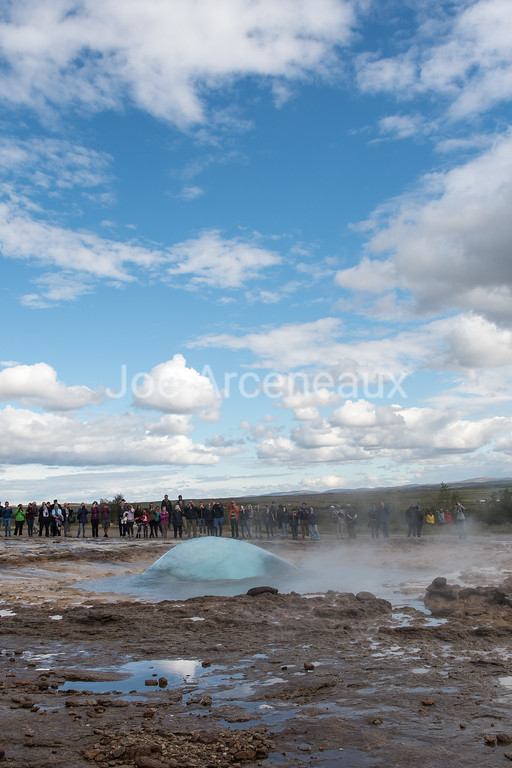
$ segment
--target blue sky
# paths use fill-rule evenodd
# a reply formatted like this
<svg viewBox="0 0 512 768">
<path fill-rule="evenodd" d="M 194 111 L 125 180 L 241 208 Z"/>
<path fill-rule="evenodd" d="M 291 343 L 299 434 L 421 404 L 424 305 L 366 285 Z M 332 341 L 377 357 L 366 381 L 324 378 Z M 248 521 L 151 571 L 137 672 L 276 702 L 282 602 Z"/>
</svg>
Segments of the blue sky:
<svg viewBox="0 0 512 768">
<path fill-rule="evenodd" d="M 0 495 L 15 501 L 57 497 L 79 501 L 122 493 L 131 498 L 159 498 L 163 492 L 202 497 L 449 481 L 482 476 L 512 477 L 511 387 L 512 367 L 512 128 L 512 6 L 504 0 L 378 2 L 370 0 L 149 0 L 143 4 L 106 0 L 16 0 L 0 8 L 0 232 L 2 335 L 0 358 Z"/>
</svg>

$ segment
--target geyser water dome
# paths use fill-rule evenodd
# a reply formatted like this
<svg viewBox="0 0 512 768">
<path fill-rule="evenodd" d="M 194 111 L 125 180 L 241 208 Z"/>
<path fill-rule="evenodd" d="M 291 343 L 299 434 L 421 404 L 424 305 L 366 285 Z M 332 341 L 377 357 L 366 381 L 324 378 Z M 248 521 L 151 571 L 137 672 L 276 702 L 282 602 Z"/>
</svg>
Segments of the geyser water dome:
<svg viewBox="0 0 512 768">
<path fill-rule="evenodd" d="M 297 568 L 289 562 L 247 542 L 217 537 L 207 537 L 187 540 L 174 547 L 156 561 L 144 574 L 145 579 L 162 581 L 176 580 L 180 582 L 209 582 L 214 581 L 259 579 L 262 584 L 270 579 L 279 579 L 297 572 Z"/>
</svg>

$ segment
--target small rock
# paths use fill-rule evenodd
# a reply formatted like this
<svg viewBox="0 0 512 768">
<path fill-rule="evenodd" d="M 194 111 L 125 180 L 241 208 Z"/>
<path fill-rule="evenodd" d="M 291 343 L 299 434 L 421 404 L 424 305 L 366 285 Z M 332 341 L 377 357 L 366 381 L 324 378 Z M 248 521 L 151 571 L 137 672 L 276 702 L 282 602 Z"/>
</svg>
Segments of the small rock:
<svg viewBox="0 0 512 768">
<path fill-rule="evenodd" d="M 146 680 L 145 681 L 145 686 L 156 686 L 158 685 L 158 681 L 154 679 L 148 679 Z"/>
<path fill-rule="evenodd" d="M 158 678 L 158 685 L 160 688 L 164 688 L 168 685 L 168 681 L 167 678 L 163 677 L 159 677 L 161 678 Z"/>
<path fill-rule="evenodd" d="M 248 590 L 246 594 L 249 596 L 257 596 L 263 594 L 270 594 L 274 595 L 278 594 L 278 589 L 268 586 L 262 586 L 258 587 L 255 587 Z"/>
<path fill-rule="evenodd" d="M 512 761 L 512 754 L 511 752 L 507 752 L 503 755 L 508 759 Z"/>
<path fill-rule="evenodd" d="M 421 702 L 423 706 L 431 706 L 435 705 L 435 701 L 431 698 L 427 698 L 429 697 L 425 698 Z"/>
<path fill-rule="evenodd" d="M 304 669 L 307 671 L 311 671 L 315 669 L 315 665 L 313 663 L 309 662 L 304 662 Z"/>
<path fill-rule="evenodd" d="M 135 765 L 139 768 L 167 768 L 167 766 L 159 760 L 148 756 L 140 756 L 135 758 Z"/>
<path fill-rule="evenodd" d="M 496 744 L 497 740 L 495 735 L 493 734 L 484 734 L 483 737 L 487 745 L 493 746 Z"/>
<path fill-rule="evenodd" d="M 210 661 L 204 660 L 201 665 L 203 668 L 207 668 L 210 667 L 212 662 Z"/>
<path fill-rule="evenodd" d="M 501 732 L 496 734 L 496 738 L 498 743 L 504 744 L 508 744 L 507 745 L 512 743 L 512 737 L 509 735 Z"/>
<path fill-rule="evenodd" d="M 31 729 L 26 729 L 25 734 L 25 736 L 30 737 L 34 737 L 35 735 L 35 731 Z"/>
</svg>

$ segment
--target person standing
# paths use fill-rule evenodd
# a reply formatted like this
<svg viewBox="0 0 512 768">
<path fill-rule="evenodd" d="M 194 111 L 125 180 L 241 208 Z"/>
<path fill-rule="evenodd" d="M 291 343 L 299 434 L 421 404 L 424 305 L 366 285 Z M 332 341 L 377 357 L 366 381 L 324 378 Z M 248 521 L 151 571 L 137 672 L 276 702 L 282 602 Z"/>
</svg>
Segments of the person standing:
<svg viewBox="0 0 512 768">
<path fill-rule="evenodd" d="M 61 507 L 57 500 L 55 500 L 53 508 L 51 512 L 51 533 L 53 537 L 61 536 L 61 530 L 63 518 Z"/>
<path fill-rule="evenodd" d="M 227 504 L 228 518 L 231 529 L 231 534 L 232 538 L 239 538 L 239 527 L 238 523 L 239 519 L 239 507 L 232 501 Z"/>
<path fill-rule="evenodd" d="M 64 536 L 67 537 L 71 532 L 71 511 L 70 504 L 71 503 L 67 502 L 62 509 L 63 522 L 62 525 Z"/>
<path fill-rule="evenodd" d="M 255 538 L 263 539 L 262 526 L 262 511 L 259 504 L 256 504 L 253 509 L 253 533 Z"/>
<path fill-rule="evenodd" d="M 407 523 L 408 528 L 407 533 L 407 537 L 416 537 L 416 519 L 417 521 L 416 512 L 416 505 L 410 505 L 405 512 L 405 516 Z"/>
<path fill-rule="evenodd" d="M 213 524 L 214 518 L 213 507 L 211 503 L 212 502 L 208 502 L 204 511 L 204 516 L 207 536 L 213 536 Z"/>
<path fill-rule="evenodd" d="M 274 530 L 275 520 L 273 511 L 271 506 L 267 505 L 265 508 L 264 515 L 265 528 L 267 536 L 267 540 L 274 537 Z"/>
<path fill-rule="evenodd" d="M 22 504 L 19 504 L 14 514 L 15 527 L 14 536 L 22 536 L 23 528 L 26 516 L 26 510 L 24 509 Z"/>
<path fill-rule="evenodd" d="M 454 515 L 458 533 L 458 536 L 460 540 L 467 538 L 466 523 L 465 509 L 461 503 L 457 501 L 454 511 Z"/>
<path fill-rule="evenodd" d="M 356 531 L 355 529 L 358 516 L 354 509 L 352 507 L 350 503 L 346 505 L 345 512 L 345 517 L 347 528 L 348 535 L 349 539 L 356 539 Z"/>
<path fill-rule="evenodd" d="M 38 516 L 39 536 L 40 538 L 43 534 L 43 528 L 45 533 L 45 537 L 49 537 L 50 517 L 50 513 L 49 506 L 47 502 L 43 502 L 39 510 Z"/>
<path fill-rule="evenodd" d="M 372 505 L 369 512 L 368 525 L 371 530 L 371 538 L 379 538 L 380 518 L 379 511 L 374 503 Z"/>
<path fill-rule="evenodd" d="M 91 534 L 93 538 L 97 538 L 99 535 L 100 509 L 97 501 L 94 501 L 91 507 L 90 512 L 91 530 Z"/>
<path fill-rule="evenodd" d="M 299 519 L 301 531 L 301 536 L 304 541 L 308 532 L 309 523 L 308 522 L 309 511 L 305 502 L 303 502 L 299 511 Z"/>
<path fill-rule="evenodd" d="M 380 503 L 380 519 L 383 537 L 384 538 L 389 538 L 389 521 L 390 513 L 389 509 L 385 503 L 382 500 Z"/>
<path fill-rule="evenodd" d="M 197 538 L 197 526 L 198 512 L 197 508 L 191 500 L 189 500 L 185 508 L 184 515 L 186 522 L 186 526 L 187 538 Z"/>
<path fill-rule="evenodd" d="M 83 501 L 78 510 L 77 516 L 78 522 L 78 529 L 77 538 L 81 537 L 80 536 L 80 532 L 82 531 L 82 537 L 85 537 L 85 527 L 88 521 L 88 511 Z"/>
<path fill-rule="evenodd" d="M 4 532 L 4 537 L 11 537 L 11 527 L 12 509 L 8 501 L 5 501 L 3 512 Z"/>
<path fill-rule="evenodd" d="M 252 539 L 251 531 L 250 520 L 252 516 L 252 507 L 249 503 L 246 507 L 245 505 L 240 505 L 239 514 L 239 519 L 241 531 L 241 536 L 243 540 L 245 538 L 244 531 L 247 535 L 247 539 Z"/>
<path fill-rule="evenodd" d="M 299 521 L 298 516 L 298 511 L 296 508 L 292 508 L 289 514 L 289 523 L 293 540 L 298 540 L 298 525 Z"/>
<path fill-rule="evenodd" d="M 181 506 L 178 504 L 176 504 L 173 510 L 172 515 L 172 521 L 174 533 L 175 540 L 179 533 L 179 538 L 182 538 L 183 530 L 183 514 Z"/>
<path fill-rule="evenodd" d="M 222 504 L 219 500 L 213 504 L 213 512 L 214 516 L 213 523 L 213 531 L 215 536 L 222 537 L 223 533 L 224 509 Z"/>
<path fill-rule="evenodd" d="M 163 538 L 167 539 L 169 524 L 169 512 L 167 507 L 160 507 L 160 525 Z"/>
<path fill-rule="evenodd" d="M 118 511 L 118 520 L 119 536 L 122 537 L 126 534 L 125 533 L 123 519 L 125 511 L 125 506 L 126 502 L 124 497 L 119 504 Z"/>
<path fill-rule="evenodd" d="M 134 531 L 135 509 L 131 504 L 126 511 L 126 518 L 125 527 L 126 537 L 133 539 L 134 537 Z"/>
<path fill-rule="evenodd" d="M 101 513 L 101 519 L 100 521 L 104 531 L 104 537 L 108 538 L 108 534 L 111 522 L 110 511 L 108 505 L 104 503 Z"/>
<path fill-rule="evenodd" d="M 33 537 L 34 526 L 36 511 L 36 507 L 35 502 L 31 502 L 28 506 L 26 511 L 27 531 L 29 537 Z"/>
<path fill-rule="evenodd" d="M 316 511 L 312 506 L 309 509 L 308 521 L 310 537 L 311 540 L 320 540 L 320 537 L 318 529 L 318 515 Z"/>
</svg>

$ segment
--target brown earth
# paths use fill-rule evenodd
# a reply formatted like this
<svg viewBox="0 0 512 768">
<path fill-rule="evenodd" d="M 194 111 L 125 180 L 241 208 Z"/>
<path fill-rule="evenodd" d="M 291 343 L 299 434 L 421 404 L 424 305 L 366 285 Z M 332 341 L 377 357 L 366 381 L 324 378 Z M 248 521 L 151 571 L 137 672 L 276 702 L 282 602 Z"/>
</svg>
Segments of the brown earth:
<svg viewBox="0 0 512 768">
<path fill-rule="evenodd" d="M 397 606 L 421 574 L 437 619 L 413 607 L 398 607 L 366 591 L 341 592 L 332 590 L 316 595 L 262 593 L 229 597 L 197 597 L 182 601 L 145 602 L 133 597 L 85 592 L 79 587 L 87 578 L 140 573 L 170 546 L 170 542 L 40 541 L 0 541 L 2 576 L 0 682 L 0 763 L 17 768 L 30 766 L 147 768 L 209 766 L 325 766 L 410 766 L 507 765 L 512 756 L 512 610 L 508 602 L 512 539 L 502 536 L 499 541 L 477 536 L 465 542 L 427 538 L 416 541 L 395 537 L 374 547 L 363 537 L 352 543 L 323 539 L 320 543 L 272 541 L 264 546 L 300 564 L 314 548 L 319 563 L 335 554 L 348 564 L 379 565 L 385 582 L 388 568 L 403 571 L 403 582 L 397 586 Z M 457 581 L 442 581 L 457 570 Z"/>
</svg>

